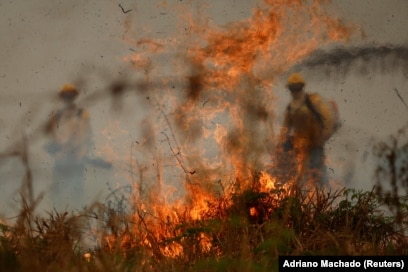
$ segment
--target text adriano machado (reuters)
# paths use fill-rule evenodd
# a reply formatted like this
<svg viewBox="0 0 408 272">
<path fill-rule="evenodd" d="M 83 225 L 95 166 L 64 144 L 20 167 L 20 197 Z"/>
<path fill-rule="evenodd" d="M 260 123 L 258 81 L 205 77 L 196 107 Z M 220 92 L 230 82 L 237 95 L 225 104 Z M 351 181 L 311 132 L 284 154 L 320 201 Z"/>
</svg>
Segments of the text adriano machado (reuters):
<svg viewBox="0 0 408 272">
<path fill-rule="evenodd" d="M 324 269 L 348 271 L 403 271 L 408 260 L 408 256 L 279 256 L 279 271 L 325 271 Z"/>
</svg>

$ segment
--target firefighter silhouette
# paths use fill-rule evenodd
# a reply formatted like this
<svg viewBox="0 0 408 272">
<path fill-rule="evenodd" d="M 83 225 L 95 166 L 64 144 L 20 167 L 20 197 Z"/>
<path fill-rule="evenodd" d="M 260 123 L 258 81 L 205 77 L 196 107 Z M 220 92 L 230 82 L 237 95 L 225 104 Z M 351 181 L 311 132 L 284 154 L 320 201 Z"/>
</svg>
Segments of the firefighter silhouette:
<svg viewBox="0 0 408 272">
<path fill-rule="evenodd" d="M 54 113 L 48 122 L 46 128 L 47 133 L 51 136 L 51 141 L 45 147 L 48 153 L 52 155 L 55 160 L 53 170 L 53 183 L 51 189 L 51 197 L 53 201 L 54 208 L 58 210 L 68 208 L 78 209 L 84 207 L 84 192 L 85 172 L 87 164 L 92 163 L 107 168 L 110 164 L 101 160 L 91 160 L 88 156 L 92 143 L 92 135 L 89 114 L 86 110 L 78 107 L 74 102 L 78 95 L 78 91 L 73 85 L 67 84 L 62 87 L 59 93 L 59 97 L 63 103 L 63 107 Z"/>
<path fill-rule="evenodd" d="M 292 180 L 302 185 L 306 183 L 316 185 L 326 185 L 328 181 L 327 170 L 325 163 L 325 158 L 324 145 L 338 128 L 340 124 L 336 104 L 332 101 L 325 101 L 318 93 L 309 93 L 305 91 L 305 82 L 301 74 L 295 73 L 289 76 L 287 83 L 292 99 L 285 111 L 284 121 L 282 127 L 276 156 L 277 164 L 276 166 L 279 172 L 279 182 L 282 183 Z"/>
</svg>

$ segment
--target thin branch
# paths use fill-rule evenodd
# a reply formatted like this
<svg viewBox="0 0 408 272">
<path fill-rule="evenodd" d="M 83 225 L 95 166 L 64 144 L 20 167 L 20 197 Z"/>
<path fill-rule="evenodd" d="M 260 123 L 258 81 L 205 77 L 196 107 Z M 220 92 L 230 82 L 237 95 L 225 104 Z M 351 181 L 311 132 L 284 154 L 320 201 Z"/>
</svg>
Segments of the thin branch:
<svg viewBox="0 0 408 272">
<path fill-rule="evenodd" d="M 405 106 L 408 110 L 408 105 L 400 94 L 398 90 L 399 89 L 394 88 L 395 91 L 397 95 L 402 102 Z"/>
<path fill-rule="evenodd" d="M 119 6 L 124 14 L 125 14 L 132 11 L 132 9 L 125 10 L 122 6 L 121 4 L 117 5 Z"/>
<path fill-rule="evenodd" d="M 179 151 L 176 153 L 171 144 L 170 139 L 166 133 L 162 131 L 161 134 L 163 134 L 165 136 L 169 146 L 172 153 L 175 157 L 180 166 L 186 174 L 191 174 L 191 175 L 196 173 L 196 170 L 190 171 L 187 170 L 183 163 L 180 159 L 179 157 L 180 153 L 180 151 Z"/>
</svg>

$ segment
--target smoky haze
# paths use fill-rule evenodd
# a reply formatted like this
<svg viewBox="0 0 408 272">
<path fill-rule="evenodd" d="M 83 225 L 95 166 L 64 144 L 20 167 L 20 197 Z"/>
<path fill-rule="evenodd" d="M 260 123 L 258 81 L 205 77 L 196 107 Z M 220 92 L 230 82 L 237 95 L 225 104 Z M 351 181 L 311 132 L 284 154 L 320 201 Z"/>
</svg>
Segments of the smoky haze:
<svg viewBox="0 0 408 272">
<path fill-rule="evenodd" d="M 159 149 L 170 148 L 165 136 L 171 136 L 171 132 L 148 121 L 150 108 L 159 109 L 145 88 L 181 88 L 187 84 L 183 74 L 171 75 L 174 64 L 170 56 L 172 52 L 158 56 L 150 61 L 161 64 L 164 68 L 135 61 L 131 63 L 126 59 L 136 47 L 156 46 L 151 43 L 137 43 L 140 39 L 168 41 L 178 33 L 182 21 L 178 17 L 181 10 L 189 11 L 194 16 L 213 25 L 224 25 L 250 17 L 256 4 L 249 1 L 181 1 L 176 4 L 164 1 L 52 1 L 39 0 L 34 2 L 12 1 L 0 3 L 2 43 L 0 74 L 1 127 L 0 150 L 3 154 L 20 148 L 20 138 L 28 134 L 30 166 L 33 172 L 35 194 L 46 192 L 40 208 L 48 209 L 52 206 L 47 194 L 51 181 L 52 160 L 42 149 L 45 139 L 39 130 L 52 111 L 59 107 L 56 92 L 67 81 L 77 85 L 81 91 L 78 103 L 90 111 L 94 141 L 93 153 L 113 161 L 115 170 L 109 171 L 91 167 L 87 170 L 86 193 L 90 201 L 98 197 L 103 199 L 112 189 L 127 186 L 132 178 L 129 160 L 135 155 L 143 139 L 149 138 L 152 130 L 162 130 L 163 146 L 155 146 L 147 140 L 144 146 Z M 358 34 L 345 44 L 340 43 L 316 50 L 306 58 L 295 65 L 292 69 L 303 71 L 308 82 L 306 90 L 317 91 L 337 101 L 343 122 L 343 128 L 328 145 L 329 163 L 336 179 L 345 181 L 359 188 L 370 188 L 374 164 L 370 144 L 384 138 L 406 124 L 408 94 L 407 77 L 407 48 L 408 38 L 405 30 L 408 5 L 407 1 L 379 1 L 340 1 L 327 6 L 329 13 L 357 26 Z M 2 158 L 0 169 L 2 188 L 2 200 L 0 210 L 7 218 L 14 215 L 18 202 L 18 194 L 24 175 L 24 166 L 18 157 Z M 271 91 L 275 97 L 273 113 L 273 128 L 277 131 L 282 121 L 282 113 L 289 97 L 284 87 L 285 73 L 278 75 Z M 168 84 L 155 75 L 159 69 L 162 76 L 175 76 Z M 145 71 L 135 73 L 134 65 L 141 65 Z M 178 165 L 171 153 L 168 159 L 173 165 Z M 120 96 L 118 88 L 122 83 L 125 89 Z M 191 92 L 188 96 L 193 100 L 198 93 Z M 260 110 L 257 118 L 262 118 L 266 111 Z M 197 90 L 193 76 L 189 83 Z M 180 174 L 171 173 L 176 181 Z M 251 108 L 254 104 L 248 103 L 245 107 Z M 189 35 L 186 27 L 183 35 Z M 161 124 L 167 123 L 161 116 Z"/>
</svg>

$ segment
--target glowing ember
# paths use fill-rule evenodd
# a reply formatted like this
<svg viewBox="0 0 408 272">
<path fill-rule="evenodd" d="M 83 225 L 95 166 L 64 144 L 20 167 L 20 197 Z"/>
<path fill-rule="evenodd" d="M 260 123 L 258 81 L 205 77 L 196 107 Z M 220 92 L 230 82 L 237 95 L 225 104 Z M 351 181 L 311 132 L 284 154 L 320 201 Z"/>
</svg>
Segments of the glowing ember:
<svg viewBox="0 0 408 272">
<path fill-rule="evenodd" d="M 254 207 L 250 207 L 249 212 L 250 216 L 254 217 L 258 217 L 259 215 L 258 210 Z"/>
</svg>

